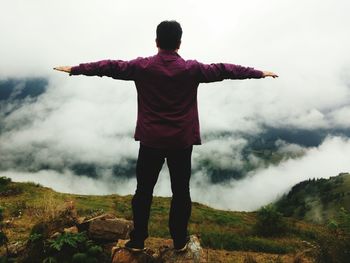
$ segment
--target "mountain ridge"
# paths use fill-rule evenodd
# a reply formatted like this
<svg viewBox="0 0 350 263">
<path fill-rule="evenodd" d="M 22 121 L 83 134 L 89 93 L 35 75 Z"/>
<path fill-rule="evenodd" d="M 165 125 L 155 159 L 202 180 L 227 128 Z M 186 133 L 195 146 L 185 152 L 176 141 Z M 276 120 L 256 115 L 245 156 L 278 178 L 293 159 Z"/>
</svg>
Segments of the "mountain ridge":
<svg viewBox="0 0 350 263">
<path fill-rule="evenodd" d="M 293 217 L 310 222 L 319 223 L 326 223 L 330 220 L 343 208 L 350 210 L 350 173 L 343 172 L 335 176 L 330 177 L 329 179 L 321 178 L 317 179 L 315 178 L 303 181 L 293 186 L 290 191 L 279 199 L 275 204 L 278 210 L 286 217 Z"/>
</svg>

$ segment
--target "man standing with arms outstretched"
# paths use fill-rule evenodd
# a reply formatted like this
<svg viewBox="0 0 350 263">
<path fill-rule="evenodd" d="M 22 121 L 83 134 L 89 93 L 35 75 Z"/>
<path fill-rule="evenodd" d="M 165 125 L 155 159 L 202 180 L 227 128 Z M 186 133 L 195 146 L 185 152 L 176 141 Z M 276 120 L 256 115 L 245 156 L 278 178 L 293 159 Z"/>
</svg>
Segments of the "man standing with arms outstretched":
<svg viewBox="0 0 350 263">
<path fill-rule="evenodd" d="M 195 60 L 185 60 L 177 53 L 181 43 L 182 29 L 179 23 L 175 21 L 163 21 L 157 26 L 156 35 L 156 42 L 159 52 L 154 56 L 127 61 L 115 60 L 106 60 L 90 63 L 84 63 L 73 67 L 67 66 L 57 67 L 53 69 L 70 73 L 70 75 L 106 76 L 118 79 L 135 81 L 138 97 L 138 107 L 137 124 L 134 136 L 135 140 L 140 142 L 140 146 L 136 168 L 137 188 L 132 200 L 132 205 L 134 228 L 130 234 L 130 239 L 125 246 L 133 251 L 144 251 L 144 242 L 148 236 L 148 224 L 153 194 L 153 190 L 164 162 L 166 160 L 169 169 L 172 193 L 171 206 L 169 214 L 169 228 L 175 251 L 185 251 L 188 240 L 188 223 L 191 213 L 191 202 L 189 185 L 191 173 L 191 157 L 193 145 L 200 145 L 201 143 L 197 104 L 197 90 L 198 84 L 219 81 L 226 79 L 239 79 L 273 77 L 278 77 L 274 73 L 227 63 L 203 64 Z"/>
</svg>

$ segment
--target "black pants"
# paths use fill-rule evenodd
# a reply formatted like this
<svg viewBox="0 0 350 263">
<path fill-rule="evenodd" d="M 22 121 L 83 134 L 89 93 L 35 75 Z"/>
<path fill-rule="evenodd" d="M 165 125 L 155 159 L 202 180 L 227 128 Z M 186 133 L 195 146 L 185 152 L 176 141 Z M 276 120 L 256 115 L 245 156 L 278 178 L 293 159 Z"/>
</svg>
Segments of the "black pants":
<svg viewBox="0 0 350 263">
<path fill-rule="evenodd" d="M 150 210 L 153 196 L 153 190 L 158 178 L 161 169 L 166 158 L 170 174 L 172 195 L 171 206 L 169 214 L 169 225 L 170 234 L 175 244 L 182 244 L 188 235 L 187 228 L 191 212 L 191 202 L 189 184 L 191 173 L 191 162 L 192 146 L 185 149 L 157 149 L 145 146 L 140 144 L 139 152 L 136 169 L 137 183 L 137 188 L 132 200 L 132 205 L 134 228 L 130 234 L 130 239 L 142 241 L 148 237 L 148 223 L 150 214 Z"/>
</svg>

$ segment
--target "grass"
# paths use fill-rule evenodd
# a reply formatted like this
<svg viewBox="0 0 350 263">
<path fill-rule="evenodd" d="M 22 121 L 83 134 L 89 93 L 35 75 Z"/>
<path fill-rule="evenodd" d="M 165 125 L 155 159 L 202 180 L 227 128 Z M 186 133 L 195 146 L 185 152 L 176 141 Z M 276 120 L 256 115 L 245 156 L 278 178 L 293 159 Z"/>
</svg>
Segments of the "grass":
<svg viewBox="0 0 350 263">
<path fill-rule="evenodd" d="M 204 246 L 213 248 L 217 249 L 245 251 L 256 251 L 268 253 L 280 254 L 284 254 L 297 251 L 295 245 L 290 240 L 276 239 L 269 239 L 253 236 L 240 236 L 234 233 L 224 232 L 220 233 L 216 232 L 205 232 L 201 235 L 202 243 Z"/>
<path fill-rule="evenodd" d="M 127 219 L 132 219 L 131 201 L 132 195 L 123 196 L 115 195 L 98 196 L 65 194 L 56 192 L 51 189 L 31 183 L 11 183 L 7 187 L 18 188 L 18 193 L 7 196 L 0 196 L 0 206 L 4 208 L 5 220 L 9 220 L 5 230 L 11 242 L 27 240 L 32 226 L 40 220 L 54 218 L 61 209 L 73 203 L 79 216 L 90 217 L 103 213 L 112 213 Z M 290 232 L 280 238 L 272 238 L 258 237 L 254 231 L 254 226 L 257 220 L 256 213 L 224 211 L 216 209 L 194 202 L 192 208 L 192 213 L 189 225 L 189 232 L 200 236 L 203 247 L 217 249 L 264 252 L 278 254 L 294 253 L 302 248 L 302 240 L 312 240 L 313 233 L 318 231 L 312 224 L 299 223 L 297 230 Z M 170 204 L 170 198 L 160 197 L 154 197 L 151 212 L 149 227 L 150 236 L 165 238 L 170 238 L 168 227 L 168 216 Z M 285 219 L 291 221 L 293 219 Z"/>
</svg>

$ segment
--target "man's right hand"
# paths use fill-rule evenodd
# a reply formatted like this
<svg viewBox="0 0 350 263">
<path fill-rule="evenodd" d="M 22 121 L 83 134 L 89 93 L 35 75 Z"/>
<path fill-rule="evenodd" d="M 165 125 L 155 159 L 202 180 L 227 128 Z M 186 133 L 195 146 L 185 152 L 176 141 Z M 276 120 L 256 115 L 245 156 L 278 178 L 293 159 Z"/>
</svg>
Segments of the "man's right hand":
<svg viewBox="0 0 350 263">
<path fill-rule="evenodd" d="M 52 69 L 56 70 L 69 73 L 71 72 L 71 68 L 73 67 L 69 66 L 57 66 L 59 67 L 55 67 Z"/>
<path fill-rule="evenodd" d="M 263 78 L 267 77 L 271 77 L 274 78 L 278 77 L 278 75 L 272 72 L 267 71 L 263 71 Z"/>
</svg>

